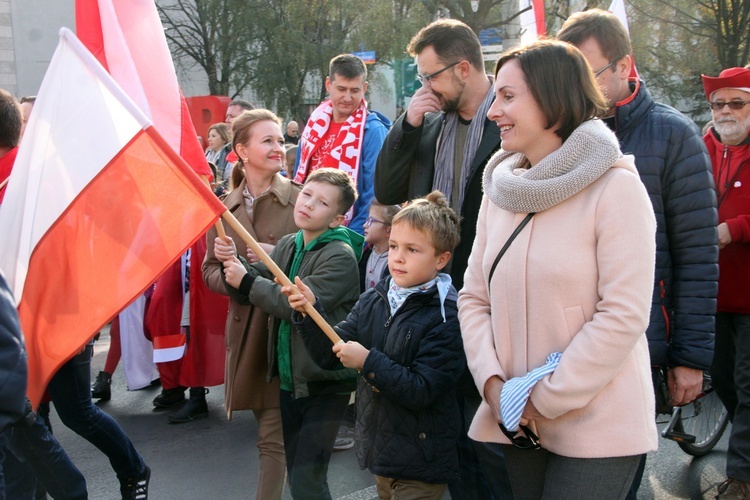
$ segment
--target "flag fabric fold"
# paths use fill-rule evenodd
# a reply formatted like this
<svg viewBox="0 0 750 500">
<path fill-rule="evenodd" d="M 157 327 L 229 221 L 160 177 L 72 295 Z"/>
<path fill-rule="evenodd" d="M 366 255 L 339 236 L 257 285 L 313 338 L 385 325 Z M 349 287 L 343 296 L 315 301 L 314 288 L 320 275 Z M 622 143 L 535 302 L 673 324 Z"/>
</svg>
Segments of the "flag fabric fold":
<svg viewBox="0 0 750 500">
<path fill-rule="evenodd" d="M 29 398 L 37 405 L 49 379 L 60 366 L 82 348 L 101 327 L 144 289 L 202 235 L 225 209 L 184 160 L 169 146 L 139 109 L 71 31 L 62 28 L 59 43 L 38 94 L 35 108 L 27 127 L 0 211 L 0 234 L 4 234 L 0 263 L 16 298 L 29 356 Z"/>
</svg>

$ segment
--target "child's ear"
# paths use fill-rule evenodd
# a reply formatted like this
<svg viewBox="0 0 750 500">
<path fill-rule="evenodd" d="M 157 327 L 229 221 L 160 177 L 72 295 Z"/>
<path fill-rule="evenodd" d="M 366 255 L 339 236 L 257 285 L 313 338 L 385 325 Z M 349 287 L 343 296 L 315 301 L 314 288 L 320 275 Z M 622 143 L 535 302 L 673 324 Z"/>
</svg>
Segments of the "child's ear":
<svg viewBox="0 0 750 500">
<path fill-rule="evenodd" d="M 329 228 L 335 228 L 343 224 L 345 220 L 345 215 L 341 214 L 338 214 L 329 225 Z"/>
<path fill-rule="evenodd" d="M 450 260 L 451 256 L 451 252 L 447 251 L 438 256 L 438 260 L 436 266 L 437 270 L 440 271 L 445 267 Z"/>
</svg>

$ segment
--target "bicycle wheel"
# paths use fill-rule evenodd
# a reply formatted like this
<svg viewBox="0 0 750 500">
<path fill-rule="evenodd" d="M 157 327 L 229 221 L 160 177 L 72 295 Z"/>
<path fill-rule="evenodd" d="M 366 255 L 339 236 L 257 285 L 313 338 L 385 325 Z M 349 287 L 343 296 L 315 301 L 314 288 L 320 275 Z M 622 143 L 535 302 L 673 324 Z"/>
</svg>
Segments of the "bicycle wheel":
<svg viewBox="0 0 750 500">
<path fill-rule="evenodd" d="M 696 438 L 694 443 L 678 442 L 679 447 L 685 452 L 693 456 L 699 457 L 705 455 L 711 451 L 720 439 L 728 423 L 728 414 L 715 391 L 708 389 L 707 394 L 682 408 L 682 418 L 675 427 L 680 431 L 692 435 Z"/>
</svg>

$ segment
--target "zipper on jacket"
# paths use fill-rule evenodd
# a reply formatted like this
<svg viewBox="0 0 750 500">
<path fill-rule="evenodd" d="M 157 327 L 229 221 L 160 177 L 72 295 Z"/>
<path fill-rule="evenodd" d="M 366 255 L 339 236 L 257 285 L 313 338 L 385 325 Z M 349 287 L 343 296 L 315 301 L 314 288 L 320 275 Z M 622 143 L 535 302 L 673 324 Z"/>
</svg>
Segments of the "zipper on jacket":
<svg viewBox="0 0 750 500">
<path fill-rule="evenodd" d="M 393 317 L 393 315 L 390 315 L 384 325 L 384 327 L 388 328 L 390 325 L 392 321 Z"/>
<path fill-rule="evenodd" d="M 669 343 L 671 332 L 669 315 L 664 301 L 666 294 L 665 284 L 663 278 L 659 283 L 660 289 L 661 307 L 663 315 L 665 320 L 666 332 L 666 339 Z"/>
<path fill-rule="evenodd" d="M 408 330 L 408 331 L 405 337 L 402 345 L 401 356 L 401 364 L 405 366 L 406 360 L 406 348 L 411 338 L 412 334 L 412 330 Z"/>
</svg>

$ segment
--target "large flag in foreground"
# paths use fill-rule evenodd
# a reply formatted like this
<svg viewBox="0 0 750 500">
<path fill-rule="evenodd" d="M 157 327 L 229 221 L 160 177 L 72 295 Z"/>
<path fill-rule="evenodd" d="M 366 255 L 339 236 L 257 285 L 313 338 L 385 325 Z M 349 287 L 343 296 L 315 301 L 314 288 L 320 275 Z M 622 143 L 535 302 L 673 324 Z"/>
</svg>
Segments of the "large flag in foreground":
<svg viewBox="0 0 750 500">
<path fill-rule="evenodd" d="M 132 0 L 115 2 L 111 0 L 76 0 L 76 32 L 78 37 L 142 111 L 150 118 L 158 132 L 187 163 L 200 175 L 212 176 L 201 147 L 184 98 L 180 91 L 171 54 L 168 47 L 163 27 L 153 0 Z"/>
<path fill-rule="evenodd" d="M 521 38 L 521 44 L 526 45 L 535 41 L 540 37 L 546 34 L 545 9 L 543 0 L 519 0 L 519 10 L 529 9 L 521 13 L 520 18 L 520 23 L 522 31 Z"/>
<path fill-rule="evenodd" d="M 75 36 L 63 27 L 60 40 L 38 94 L 34 112 L 28 124 L 0 213 L 0 232 L 3 236 L 0 264 L 16 297 L 29 355 L 29 398 L 37 405 L 52 374 L 96 333 L 106 322 L 139 294 L 203 233 L 226 209 L 156 131 L 152 124 Z"/>
</svg>

